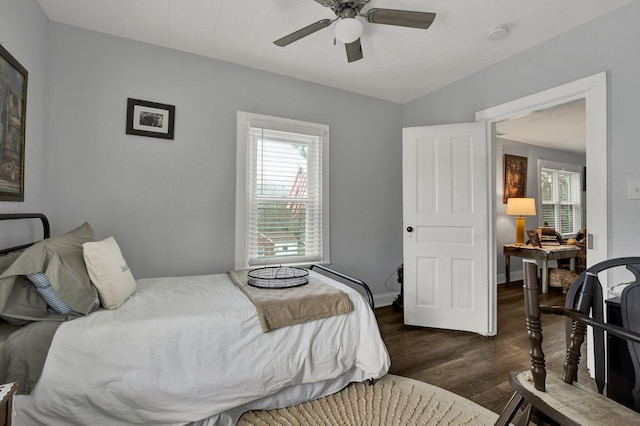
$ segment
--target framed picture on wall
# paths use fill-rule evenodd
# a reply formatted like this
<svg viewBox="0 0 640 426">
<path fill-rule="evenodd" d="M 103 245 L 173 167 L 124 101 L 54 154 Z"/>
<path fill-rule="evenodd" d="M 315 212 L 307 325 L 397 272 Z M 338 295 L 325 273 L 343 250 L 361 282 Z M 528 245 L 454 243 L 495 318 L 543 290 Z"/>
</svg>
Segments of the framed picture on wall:
<svg viewBox="0 0 640 426">
<path fill-rule="evenodd" d="M 175 106 L 136 99 L 128 98 L 127 103 L 127 113 L 126 134 L 127 134 L 174 140 Z"/>
<path fill-rule="evenodd" d="M 508 198 L 522 198 L 526 197 L 527 161 L 528 161 L 527 157 L 505 154 L 504 157 L 504 171 L 503 194 L 503 204 L 507 203 Z"/>
<path fill-rule="evenodd" d="M 25 126 L 28 72 L 5 48 L 0 45 L 0 190 L 0 201 L 24 201 L 25 136 Z"/>
</svg>

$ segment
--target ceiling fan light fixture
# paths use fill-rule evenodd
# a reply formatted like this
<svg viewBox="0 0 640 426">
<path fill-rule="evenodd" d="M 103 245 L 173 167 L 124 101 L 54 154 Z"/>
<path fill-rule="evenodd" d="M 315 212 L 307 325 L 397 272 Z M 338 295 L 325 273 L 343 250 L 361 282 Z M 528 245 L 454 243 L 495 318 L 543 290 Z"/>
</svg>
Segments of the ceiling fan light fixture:
<svg viewBox="0 0 640 426">
<path fill-rule="evenodd" d="M 362 23 L 354 18 L 342 18 L 337 21 L 335 28 L 335 35 L 336 39 L 345 44 L 353 43 L 361 37 L 363 31 L 363 27 Z"/>
</svg>

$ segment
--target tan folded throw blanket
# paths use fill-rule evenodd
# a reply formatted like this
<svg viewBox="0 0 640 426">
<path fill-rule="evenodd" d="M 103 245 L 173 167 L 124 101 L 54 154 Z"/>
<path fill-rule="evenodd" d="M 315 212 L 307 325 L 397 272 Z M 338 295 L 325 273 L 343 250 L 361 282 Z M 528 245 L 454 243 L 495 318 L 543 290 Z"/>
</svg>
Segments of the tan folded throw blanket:
<svg viewBox="0 0 640 426">
<path fill-rule="evenodd" d="M 271 289 L 256 288 L 247 284 L 247 271 L 229 271 L 228 274 L 233 283 L 242 290 L 255 306 L 264 333 L 269 331 L 288 326 L 326 317 L 348 313 L 352 310 L 352 305 L 346 293 L 315 278 L 310 275 L 308 284 L 299 287 Z"/>
</svg>

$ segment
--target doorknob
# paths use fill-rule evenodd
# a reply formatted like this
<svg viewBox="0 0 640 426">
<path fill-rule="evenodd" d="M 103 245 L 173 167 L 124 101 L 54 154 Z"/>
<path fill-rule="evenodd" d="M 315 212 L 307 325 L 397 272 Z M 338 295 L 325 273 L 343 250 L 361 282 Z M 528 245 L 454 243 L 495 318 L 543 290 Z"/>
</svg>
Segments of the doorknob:
<svg viewBox="0 0 640 426">
<path fill-rule="evenodd" d="M 410 226 L 406 228 L 407 232 L 413 232 L 413 228 Z"/>
</svg>

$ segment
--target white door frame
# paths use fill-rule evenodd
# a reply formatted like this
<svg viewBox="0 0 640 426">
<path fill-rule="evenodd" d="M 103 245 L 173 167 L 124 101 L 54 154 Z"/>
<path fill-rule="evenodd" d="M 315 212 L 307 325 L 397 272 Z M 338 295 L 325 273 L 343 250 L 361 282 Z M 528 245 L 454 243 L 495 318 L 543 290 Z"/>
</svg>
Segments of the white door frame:
<svg viewBox="0 0 640 426">
<path fill-rule="evenodd" d="M 587 260 L 589 265 L 608 259 L 608 175 L 607 90 L 606 72 L 602 72 L 563 85 L 477 112 L 475 121 L 487 121 L 489 130 L 493 137 L 496 122 L 513 118 L 580 99 L 585 99 L 586 116 L 587 178 L 587 226 L 589 249 Z M 496 274 L 496 266 L 497 252 L 495 227 L 489 230 L 489 255 L 494 278 Z M 497 317 L 497 294 L 494 285 L 489 296 L 493 301 L 493 307 L 490 311 L 494 324 Z M 496 174 L 496 159 L 494 154 L 490 159 L 491 163 L 489 169 L 494 181 Z M 494 206 L 497 200 L 495 188 L 489 201 Z M 496 219 L 494 208 L 493 219 L 494 224 Z"/>
</svg>

